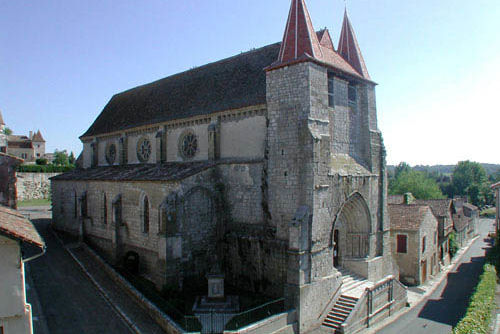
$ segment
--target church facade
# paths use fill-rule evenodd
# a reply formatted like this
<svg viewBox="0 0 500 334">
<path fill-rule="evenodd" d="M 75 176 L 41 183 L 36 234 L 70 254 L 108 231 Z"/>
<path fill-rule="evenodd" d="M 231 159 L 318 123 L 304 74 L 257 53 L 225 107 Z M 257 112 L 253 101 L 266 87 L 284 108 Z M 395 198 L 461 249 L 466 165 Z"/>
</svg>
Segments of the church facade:
<svg viewBox="0 0 500 334">
<path fill-rule="evenodd" d="M 314 31 L 304 0 L 293 0 L 283 41 L 153 82 L 115 95 L 81 139 L 83 146 L 81 168 L 52 178 L 53 223 L 55 228 L 79 235 L 109 261 L 118 265 L 130 252 L 139 255 L 141 274 L 155 282 L 158 288 L 167 285 L 181 289 L 191 281 L 202 280 L 216 262 L 221 265 L 228 285 L 277 298 L 285 297 L 287 307 L 297 309 L 298 329 L 304 331 L 321 324 L 342 283 L 345 272 L 353 273 L 374 283 L 390 275 L 399 276 L 391 258 L 390 227 L 387 209 L 385 150 L 377 122 L 375 84 L 370 77 L 346 13 L 337 50 L 327 30 Z"/>
</svg>

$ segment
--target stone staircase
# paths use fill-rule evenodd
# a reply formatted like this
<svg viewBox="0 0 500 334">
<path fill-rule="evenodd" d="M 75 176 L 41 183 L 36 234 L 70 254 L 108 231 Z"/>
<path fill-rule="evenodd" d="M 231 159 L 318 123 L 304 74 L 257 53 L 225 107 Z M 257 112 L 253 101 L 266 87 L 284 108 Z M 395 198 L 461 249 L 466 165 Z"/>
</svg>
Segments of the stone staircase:
<svg viewBox="0 0 500 334">
<path fill-rule="evenodd" d="M 322 326 L 332 330 L 332 333 L 340 333 L 340 328 L 355 307 L 357 302 L 367 287 L 373 286 L 373 283 L 364 278 L 350 272 L 344 270 L 342 271 L 343 277 L 343 282 L 340 296 L 331 310 L 325 319 Z"/>
</svg>

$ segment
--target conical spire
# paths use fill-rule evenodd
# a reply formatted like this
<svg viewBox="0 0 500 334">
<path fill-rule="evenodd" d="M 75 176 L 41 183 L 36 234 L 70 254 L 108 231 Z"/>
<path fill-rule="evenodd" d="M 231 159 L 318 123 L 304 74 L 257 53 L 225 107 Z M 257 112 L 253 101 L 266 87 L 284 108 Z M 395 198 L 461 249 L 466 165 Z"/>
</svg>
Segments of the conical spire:
<svg viewBox="0 0 500 334">
<path fill-rule="evenodd" d="M 305 55 L 315 58 L 322 58 L 322 53 L 318 39 L 318 38 L 314 29 L 304 0 L 292 0 L 290 11 L 278 60 L 279 62 L 284 63 L 298 59 Z"/>
<path fill-rule="evenodd" d="M 366 79 L 370 79 L 362 54 L 360 49 L 353 29 L 347 14 L 347 8 L 344 15 L 344 19 L 337 52 L 353 67 Z"/>
<path fill-rule="evenodd" d="M 324 28 L 324 29 L 316 33 L 321 46 L 328 48 L 334 51 L 335 51 L 332 39 L 327 28 Z"/>
</svg>

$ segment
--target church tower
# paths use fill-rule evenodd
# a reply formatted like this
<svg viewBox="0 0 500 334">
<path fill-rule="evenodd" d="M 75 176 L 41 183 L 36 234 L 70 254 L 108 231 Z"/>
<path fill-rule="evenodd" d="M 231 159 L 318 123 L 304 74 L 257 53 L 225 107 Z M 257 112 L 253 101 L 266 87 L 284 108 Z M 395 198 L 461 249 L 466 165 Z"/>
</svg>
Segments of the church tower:
<svg viewBox="0 0 500 334">
<path fill-rule="evenodd" d="M 386 209 L 386 186 L 385 153 L 381 134 L 377 127 L 375 99 L 375 84 L 370 78 L 350 21 L 345 12 L 339 48 L 336 52 L 328 30 L 316 32 L 304 0 L 292 0 L 289 14 L 278 58 L 266 71 L 268 120 L 268 162 L 267 171 L 270 215 L 278 238 L 288 242 L 288 261 L 285 297 L 287 304 L 297 310 L 299 328 L 301 332 L 317 325 L 318 317 L 328 308 L 347 271 L 355 273 L 368 281 L 375 282 L 394 272 L 390 250 L 389 231 Z"/>
</svg>

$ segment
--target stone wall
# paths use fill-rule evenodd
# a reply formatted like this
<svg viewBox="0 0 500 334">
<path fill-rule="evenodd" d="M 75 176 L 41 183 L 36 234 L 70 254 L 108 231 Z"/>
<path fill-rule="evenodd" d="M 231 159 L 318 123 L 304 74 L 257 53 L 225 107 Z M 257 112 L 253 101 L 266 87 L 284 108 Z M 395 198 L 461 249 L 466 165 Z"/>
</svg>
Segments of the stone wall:
<svg viewBox="0 0 500 334">
<path fill-rule="evenodd" d="M 223 264 L 227 284 L 244 290 L 263 293 L 275 297 L 282 297 L 286 277 L 287 243 L 274 239 L 274 232 L 264 223 L 263 188 L 263 161 L 241 163 L 221 163 L 216 167 L 180 181 L 164 182 L 124 182 L 94 181 L 86 182 L 56 181 L 52 184 L 54 227 L 75 234 L 83 234 L 85 240 L 110 262 L 118 264 L 120 258 L 127 252 L 132 251 L 140 255 L 141 261 L 140 273 L 154 281 L 160 289 L 163 284 L 182 286 L 184 278 L 203 276 L 210 268 L 210 257 L 216 255 Z M 173 224 L 162 229 L 160 222 L 162 207 L 169 201 L 175 201 Z M 142 204 L 145 195 L 149 201 L 149 229 L 146 234 L 143 229 Z M 122 204 L 122 224 L 117 226 L 113 210 L 113 203 L 119 196 Z M 83 194 L 87 194 L 87 217 L 81 216 Z"/>
<path fill-rule="evenodd" d="M 16 173 L 17 181 L 17 197 L 18 201 L 37 199 L 49 199 L 50 197 L 51 189 L 50 185 L 51 183 L 50 178 L 54 176 L 61 174 L 59 173 L 31 173 L 19 172 Z"/>
</svg>

